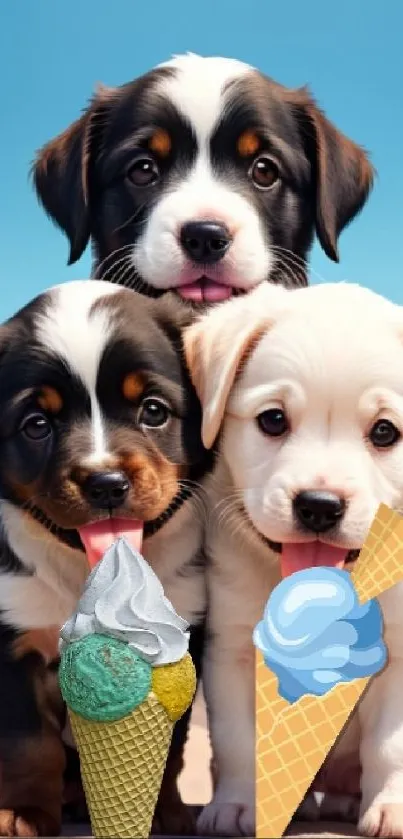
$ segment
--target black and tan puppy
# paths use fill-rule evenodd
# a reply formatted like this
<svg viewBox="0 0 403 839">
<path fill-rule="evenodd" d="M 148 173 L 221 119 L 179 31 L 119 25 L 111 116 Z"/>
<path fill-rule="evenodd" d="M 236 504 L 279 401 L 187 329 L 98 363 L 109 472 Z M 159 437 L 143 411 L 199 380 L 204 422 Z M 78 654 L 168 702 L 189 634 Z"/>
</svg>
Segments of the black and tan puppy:
<svg viewBox="0 0 403 839">
<path fill-rule="evenodd" d="M 0 711 L 0 836 L 55 835 L 60 828 L 62 785 L 65 760 L 61 734 L 65 717 L 57 686 L 58 629 L 73 610 L 89 569 L 79 530 L 90 522 L 114 519 L 114 529 L 144 526 L 143 552 L 164 585 L 167 597 L 191 625 L 198 621 L 205 608 L 204 576 L 199 566 L 202 520 L 197 504 L 198 487 L 211 462 L 200 441 L 200 408 L 182 359 L 181 328 L 192 319 L 187 306 L 169 295 L 157 302 L 107 283 L 82 281 L 56 287 L 37 298 L 0 329 L 0 512 L 2 529 L 0 547 L 1 674 Z M 171 814 L 180 803 L 174 788 L 165 786 L 161 795 L 171 798 Z"/>
<path fill-rule="evenodd" d="M 91 239 L 94 255 L 95 275 L 153 295 L 173 288 L 182 297 L 195 302 L 213 303 L 269 280 L 290 286 L 306 284 L 305 261 L 315 233 L 329 258 L 338 261 L 338 236 L 364 205 L 372 183 L 373 171 L 365 152 L 345 136 L 325 117 L 306 89 L 293 90 L 283 87 L 248 65 L 232 59 L 184 55 L 157 67 L 142 77 L 120 87 L 99 89 L 83 116 L 39 152 L 34 167 L 34 185 L 45 210 L 66 234 L 70 243 L 70 263 L 76 262 Z"/>
</svg>

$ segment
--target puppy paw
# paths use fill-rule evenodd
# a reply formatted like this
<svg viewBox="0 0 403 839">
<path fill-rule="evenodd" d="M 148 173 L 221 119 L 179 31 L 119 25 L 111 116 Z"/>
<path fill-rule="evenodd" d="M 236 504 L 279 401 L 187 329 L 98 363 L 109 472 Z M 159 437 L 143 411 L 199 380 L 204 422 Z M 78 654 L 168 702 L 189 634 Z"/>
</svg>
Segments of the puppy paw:
<svg viewBox="0 0 403 839">
<path fill-rule="evenodd" d="M 39 837 L 56 836 L 60 831 L 60 826 L 53 817 L 41 810 L 36 808 L 21 808 L 16 810 L 0 809 L 0 837 L 23 837 L 23 839 L 29 839 L 32 837 Z"/>
<path fill-rule="evenodd" d="M 199 835 L 211 836 L 214 835 L 222 837 L 229 836 L 233 837 L 244 836 L 250 837 L 255 835 L 255 809 L 254 802 L 224 803 L 214 799 L 210 804 L 205 807 L 199 817 L 197 824 L 197 831 Z"/>
<path fill-rule="evenodd" d="M 403 839 L 403 804 L 395 803 L 375 803 L 368 809 L 360 819 L 358 826 L 359 831 L 365 836 L 374 837 L 382 837 L 382 839 Z"/>
<path fill-rule="evenodd" d="M 319 819 L 326 821 L 338 821 L 356 824 L 359 816 L 360 800 L 358 797 L 348 794 L 328 793 L 324 793 L 322 801 L 320 805 L 320 812 Z"/>
<path fill-rule="evenodd" d="M 196 835 L 196 821 L 190 808 L 179 799 L 163 807 L 158 806 L 154 816 L 151 834 L 156 837 L 163 836 L 191 836 Z"/>
</svg>

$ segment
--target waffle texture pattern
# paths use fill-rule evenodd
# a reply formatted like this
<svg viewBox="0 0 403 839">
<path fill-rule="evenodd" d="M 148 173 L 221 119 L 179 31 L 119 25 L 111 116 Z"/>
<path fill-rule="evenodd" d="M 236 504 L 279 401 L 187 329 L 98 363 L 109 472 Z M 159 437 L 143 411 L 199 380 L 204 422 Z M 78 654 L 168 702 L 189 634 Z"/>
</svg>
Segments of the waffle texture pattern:
<svg viewBox="0 0 403 839">
<path fill-rule="evenodd" d="M 257 839 L 274 839 L 282 836 L 299 804 L 300 804 L 327 755 L 346 723 L 369 682 L 368 677 L 351 682 L 337 685 L 323 697 L 305 696 L 291 706 L 277 694 L 277 677 L 265 665 L 262 654 L 257 650 L 256 655 L 256 801 Z M 351 575 L 359 598 L 362 603 L 377 596 L 403 579 L 403 518 L 386 506 L 381 505 Z"/>
<path fill-rule="evenodd" d="M 134 839 L 138 837 L 146 839 L 149 835 L 172 734 L 173 723 L 154 694 L 150 693 L 144 702 L 123 719 L 108 723 L 89 721 L 69 710 L 72 731 L 80 753 L 81 771 L 84 789 L 91 816 L 92 829 L 97 839 Z"/>
</svg>

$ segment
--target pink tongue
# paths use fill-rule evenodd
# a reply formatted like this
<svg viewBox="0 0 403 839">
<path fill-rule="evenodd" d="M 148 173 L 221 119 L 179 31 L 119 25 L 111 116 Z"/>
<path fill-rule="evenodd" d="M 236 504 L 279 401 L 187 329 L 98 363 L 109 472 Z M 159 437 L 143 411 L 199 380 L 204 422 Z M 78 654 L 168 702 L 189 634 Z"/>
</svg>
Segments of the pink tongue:
<svg viewBox="0 0 403 839">
<path fill-rule="evenodd" d="M 204 279 L 191 284 L 186 284 L 178 287 L 177 291 L 183 299 L 190 300 L 197 302 L 201 302 L 205 301 L 210 302 L 218 302 L 230 298 L 232 294 L 232 289 L 230 286 L 222 285 L 211 280 L 204 280 Z"/>
<path fill-rule="evenodd" d="M 88 561 L 91 568 L 92 569 L 103 556 L 106 550 L 120 537 L 124 537 L 134 549 L 140 552 L 142 547 L 143 527 L 143 522 L 127 519 L 114 519 L 110 518 L 101 521 L 86 525 L 79 529 L 79 534 L 85 548 Z"/>
<path fill-rule="evenodd" d="M 311 543 L 291 544 L 283 544 L 281 558 L 281 572 L 283 578 L 288 576 L 294 572 L 302 570 L 310 567 L 323 566 L 343 568 L 347 553 L 345 549 L 335 547 L 318 542 Z"/>
</svg>

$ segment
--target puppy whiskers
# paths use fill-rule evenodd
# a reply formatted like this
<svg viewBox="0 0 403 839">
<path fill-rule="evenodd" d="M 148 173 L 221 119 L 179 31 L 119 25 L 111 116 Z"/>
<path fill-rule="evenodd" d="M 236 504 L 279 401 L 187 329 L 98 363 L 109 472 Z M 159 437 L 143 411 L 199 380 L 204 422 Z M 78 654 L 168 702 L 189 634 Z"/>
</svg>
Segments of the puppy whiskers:
<svg viewBox="0 0 403 839">
<path fill-rule="evenodd" d="M 122 256 L 108 267 L 99 278 L 102 281 L 111 281 L 116 283 L 120 274 L 123 269 L 124 272 L 130 264 L 130 254 L 126 254 Z M 112 280 L 109 276 L 113 270 L 113 275 Z"/>
<path fill-rule="evenodd" d="M 207 518 L 207 500 L 205 490 L 199 483 L 185 479 L 178 481 L 180 489 L 188 490 L 189 488 L 192 492 L 192 498 L 196 514 L 200 523 L 204 525 Z"/>
<path fill-rule="evenodd" d="M 228 501 L 225 505 L 226 506 L 222 505 L 222 509 L 220 511 L 217 515 L 217 521 L 220 526 L 223 526 L 231 516 L 237 515 L 238 512 L 242 511 L 242 505 L 240 502 L 240 498 L 236 498 Z M 217 512 L 218 504 L 216 510 Z"/>
<path fill-rule="evenodd" d="M 131 216 L 124 222 L 120 225 L 115 228 L 112 232 L 113 234 L 118 232 L 122 230 L 130 224 L 135 222 L 136 218 L 141 214 L 146 206 L 144 202 L 143 204 L 139 206 Z"/>
<path fill-rule="evenodd" d="M 293 265 L 288 264 L 286 260 L 282 257 L 279 259 L 277 259 L 275 264 L 277 269 L 279 269 L 284 277 L 287 281 L 289 288 L 300 287 L 305 284 L 305 274 L 301 273 L 299 268 L 295 269 Z"/>
<path fill-rule="evenodd" d="M 277 264 L 281 267 L 287 267 L 289 262 L 297 271 L 302 271 L 304 274 L 313 276 L 320 282 L 325 282 L 324 278 L 316 271 L 312 267 L 307 260 L 290 250 L 274 244 L 271 249 L 275 256 L 278 254 L 280 258 Z"/>
<path fill-rule="evenodd" d="M 242 508 L 237 508 L 239 509 L 230 512 L 225 522 L 226 525 L 232 538 L 242 539 L 242 541 L 246 541 L 251 532 L 250 523 L 243 511 Z"/>
<path fill-rule="evenodd" d="M 121 273 L 119 279 L 114 277 L 113 281 L 124 287 L 140 293 L 148 294 L 148 287 L 136 272 L 132 263 L 126 265 Z"/>
<path fill-rule="evenodd" d="M 122 259 L 116 260 L 117 255 L 125 252 L 126 258 L 129 258 L 130 253 L 134 247 L 130 244 L 118 248 L 111 253 L 106 256 L 97 266 L 96 273 L 96 278 L 101 280 L 106 279 L 109 272 L 109 270 L 113 269 L 117 262 L 119 263 Z M 110 268 L 107 267 L 110 262 Z"/>
</svg>

